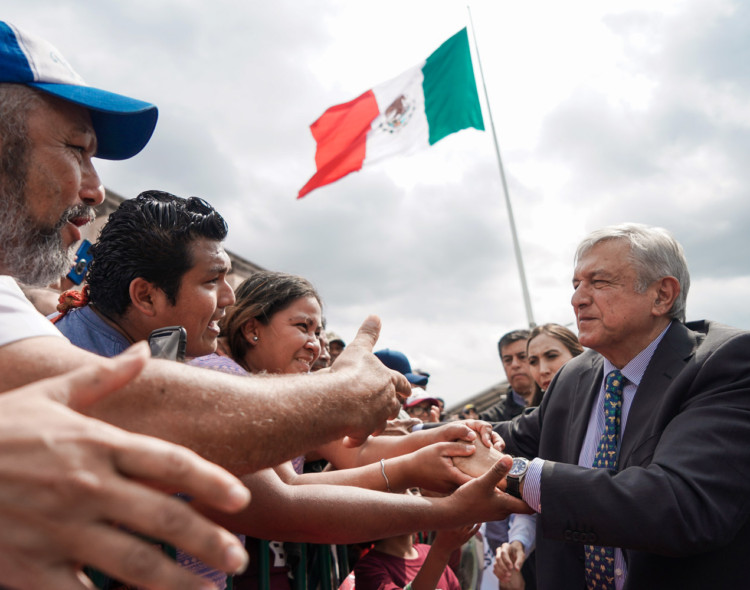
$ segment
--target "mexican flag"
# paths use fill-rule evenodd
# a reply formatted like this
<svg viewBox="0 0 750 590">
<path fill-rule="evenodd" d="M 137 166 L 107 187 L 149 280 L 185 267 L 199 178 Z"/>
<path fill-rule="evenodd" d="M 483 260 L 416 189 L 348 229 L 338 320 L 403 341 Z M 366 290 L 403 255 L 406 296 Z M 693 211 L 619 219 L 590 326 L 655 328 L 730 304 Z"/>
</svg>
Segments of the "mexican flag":
<svg viewBox="0 0 750 590">
<path fill-rule="evenodd" d="M 435 143 L 447 135 L 469 127 L 484 130 L 483 122 L 471 60 L 467 32 L 465 28 L 446 41 L 422 63 L 391 80 L 369 90 L 352 101 L 329 108 L 310 128 L 317 145 L 315 160 L 317 171 L 297 195 L 301 198 L 314 189 L 335 181 L 363 167 L 395 155 L 409 154 Z"/>
</svg>

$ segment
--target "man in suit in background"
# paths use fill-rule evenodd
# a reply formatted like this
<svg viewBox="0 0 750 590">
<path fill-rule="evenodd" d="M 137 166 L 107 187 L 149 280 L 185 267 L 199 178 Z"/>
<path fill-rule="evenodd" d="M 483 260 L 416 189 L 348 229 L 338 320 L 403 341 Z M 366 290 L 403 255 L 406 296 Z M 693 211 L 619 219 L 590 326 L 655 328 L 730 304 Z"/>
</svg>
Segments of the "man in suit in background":
<svg viewBox="0 0 750 590">
<path fill-rule="evenodd" d="M 524 498 L 539 515 L 537 541 L 538 587 L 544 589 L 579 588 L 644 589 L 737 588 L 747 586 L 746 558 L 750 551 L 750 476 L 750 333 L 709 322 L 684 323 L 689 276 L 682 248 L 666 230 L 627 223 L 595 231 L 577 249 L 572 298 L 581 344 L 591 349 L 563 366 L 538 409 L 515 420 L 495 425 L 511 454 L 534 458 L 517 460 L 507 480 L 509 492 Z"/>
</svg>

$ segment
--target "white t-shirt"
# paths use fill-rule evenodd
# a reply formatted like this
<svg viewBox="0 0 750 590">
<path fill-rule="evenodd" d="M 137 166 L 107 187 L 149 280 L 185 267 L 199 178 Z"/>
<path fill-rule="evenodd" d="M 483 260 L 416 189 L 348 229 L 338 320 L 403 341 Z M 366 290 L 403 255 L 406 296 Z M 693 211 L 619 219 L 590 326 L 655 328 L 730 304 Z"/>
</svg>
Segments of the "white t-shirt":
<svg viewBox="0 0 750 590">
<path fill-rule="evenodd" d="M 6 275 L 0 275 L 0 346 L 27 338 L 41 336 L 51 336 L 64 337 L 54 325 L 40 313 L 34 307 L 25 296 L 13 278 Z"/>
</svg>

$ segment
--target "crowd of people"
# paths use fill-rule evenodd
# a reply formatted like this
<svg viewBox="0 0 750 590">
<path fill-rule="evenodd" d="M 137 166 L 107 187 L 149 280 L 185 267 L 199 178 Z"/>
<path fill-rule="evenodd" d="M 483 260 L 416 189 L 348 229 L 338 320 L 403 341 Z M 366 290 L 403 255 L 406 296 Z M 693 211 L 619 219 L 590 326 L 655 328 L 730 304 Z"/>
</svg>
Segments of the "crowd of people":
<svg viewBox="0 0 750 590">
<path fill-rule="evenodd" d="M 509 386 L 495 405 L 481 412 L 467 405 L 463 421 L 447 419 L 443 401 L 426 392 L 430 374 L 413 369 L 403 352 L 375 349 L 381 322 L 371 315 L 350 342 L 325 329 L 322 298 L 307 279 L 279 272 L 257 271 L 234 290 L 226 280 L 232 265 L 222 245 L 229 229 L 221 214 L 203 199 L 150 190 L 124 202 L 109 218 L 95 244 L 84 288 L 61 297 L 60 311 L 47 318 L 33 307 L 18 285 L 49 285 L 67 272 L 81 230 L 105 196 L 93 158 L 124 159 L 136 155 L 149 141 L 158 117 L 154 105 L 87 86 L 52 45 L 7 23 L 0 22 L 0 196 L 7 212 L 0 222 L 0 390 L 0 587 L 12 589 L 122 587 L 162 589 L 292 587 L 285 543 L 362 544 L 352 582 L 356 588 L 472 589 L 482 583 L 461 558 L 483 522 L 500 588 L 605 588 L 610 589 L 744 587 L 743 557 L 750 548 L 748 508 L 750 453 L 742 443 L 750 437 L 750 334 L 713 322 L 685 323 L 689 274 L 681 246 L 667 230 L 627 223 L 594 231 L 582 241 L 575 255 L 572 302 L 579 336 L 555 323 L 509 332 L 497 347 Z M 153 358 L 147 343 L 153 334 L 179 325 L 166 358 Z M 432 533 L 428 544 L 414 542 L 416 533 Z"/>
</svg>

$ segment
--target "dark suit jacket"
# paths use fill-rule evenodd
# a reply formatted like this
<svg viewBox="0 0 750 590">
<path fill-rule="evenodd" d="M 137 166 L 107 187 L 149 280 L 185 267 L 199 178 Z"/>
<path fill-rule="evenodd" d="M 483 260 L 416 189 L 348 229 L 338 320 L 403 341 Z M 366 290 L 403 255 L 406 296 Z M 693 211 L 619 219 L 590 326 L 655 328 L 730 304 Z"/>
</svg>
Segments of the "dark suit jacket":
<svg viewBox="0 0 750 590">
<path fill-rule="evenodd" d="M 512 419 L 524 410 L 525 406 L 520 405 L 514 400 L 512 387 L 508 387 L 507 391 L 496 403 L 479 414 L 479 419 L 491 422 L 498 422 Z"/>
<path fill-rule="evenodd" d="M 618 473 L 577 466 L 592 406 L 602 382 L 603 357 L 590 350 L 566 364 L 556 376 L 540 407 L 495 427 L 506 443 L 507 453 L 547 459 L 541 481 L 541 513 L 537 521 L 537 563 L 539 589 L 584 589 L 583 543 L 623 548 L 628 566 L 627 590 L 716 588 L 721 589 L 750 588 L 750 333 L 706 321 L 685 325 L 674 322 L 656 350 L 637 391 L 622 438 Z"/>
</svg>

